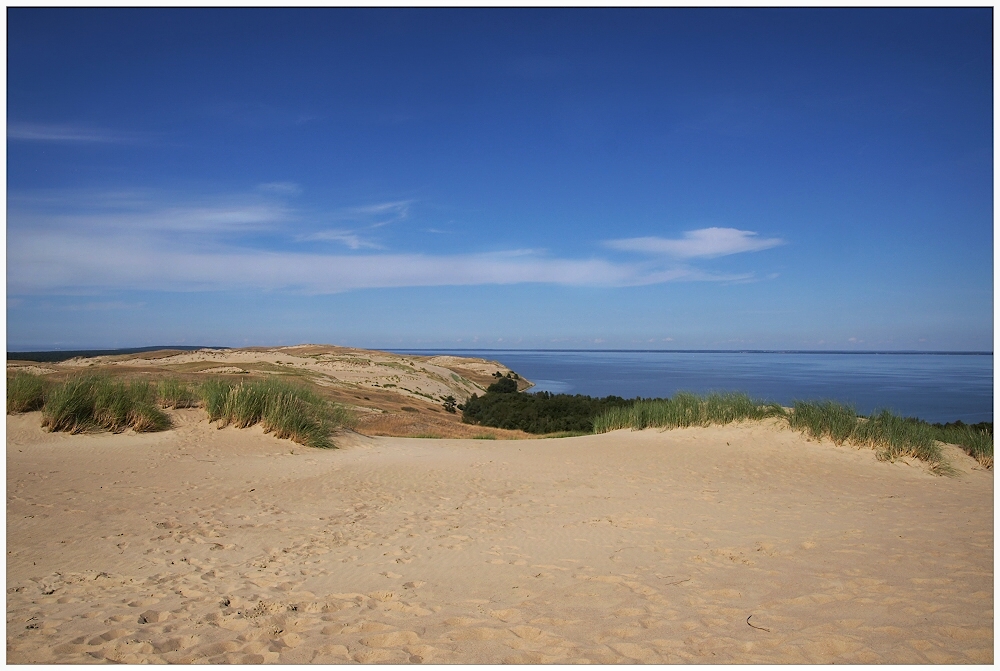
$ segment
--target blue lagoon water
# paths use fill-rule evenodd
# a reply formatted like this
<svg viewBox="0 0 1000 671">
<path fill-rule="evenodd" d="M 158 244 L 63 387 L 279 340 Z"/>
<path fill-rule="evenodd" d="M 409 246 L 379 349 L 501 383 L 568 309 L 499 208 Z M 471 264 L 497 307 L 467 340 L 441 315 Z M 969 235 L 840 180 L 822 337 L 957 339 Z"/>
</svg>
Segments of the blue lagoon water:
<svg viewBox="0 0 1000 671">
<path fill-rule="evenodd" d="M 993 354 L 887 353 L 608 351 L 546 350 L 396 350 L 413 354 L 452 354 L 498 361 L 536 384 L 532 391 L 626 397 L 669 397 L 680 391 L 703 393 L 714 391 L 741 391 L 764 400 L 789 405 L 795 400 L 830 399 L 851 404 L 864 415 L 885 407 L 902 416 L 918 417 L 930 422 L 962 421 L 970 423 L 993 420 Z"/>
</svg>

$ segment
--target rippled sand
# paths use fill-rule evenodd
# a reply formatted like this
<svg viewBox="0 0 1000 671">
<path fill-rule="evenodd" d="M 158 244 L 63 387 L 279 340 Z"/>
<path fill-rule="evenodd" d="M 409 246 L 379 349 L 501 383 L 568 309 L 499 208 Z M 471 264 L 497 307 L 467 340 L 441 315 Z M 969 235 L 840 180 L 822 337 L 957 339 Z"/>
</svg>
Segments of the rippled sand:
<svg viewBox="0 0 1000 671">
<path fill-rule="evenodd" d="M 340 450 L 318 452 L 252 430 L 214 429 L 198 409 L 175 413 L 178 428 L 161 434 L 73 436 L 41 432 L 38 413 L 7 418 L 7 662 L 136 662 L 738 662 L 991 663 L 993 659 L 993 475 L 954 450 L 949 455 L 961 473 L 952 479 L 930 475 L 919 464 L 877 462 L 871 452 L 807 440 L 794 432 L 761 423 L 721 428 L 631 432 L 552 440 L 504 441 L 345 437 Z"/>
</svg>

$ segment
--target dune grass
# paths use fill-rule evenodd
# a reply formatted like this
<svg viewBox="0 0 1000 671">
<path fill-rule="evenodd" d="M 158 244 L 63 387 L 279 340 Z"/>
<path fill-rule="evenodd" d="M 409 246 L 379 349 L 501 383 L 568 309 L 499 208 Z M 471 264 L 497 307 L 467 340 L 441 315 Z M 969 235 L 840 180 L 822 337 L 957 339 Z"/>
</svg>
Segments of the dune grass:
<svg viewBox="0 0 1000 671">
<path fill-rule="evenodd" d="M 670 428 L 719 424 L 775 417 L 784 419 L 790 427 L 815 438 L 829 438 L 837 444 L 846 443 L 873 448 L 878 459 L 890 461 L 907 456 L 926 462 L 934 473 L 944 474 L 953 472 L 943 455 L 939 442 L 957 444 L 986 467 L 992 467 L 992 434 L 968 426 L 936 428 L 921 420 L 900 417 L 887 410 L 877 412 L 868 417 L 860 417 L 851 406 L 831 401 L 796 401 L 790 412 L 779 406 L 755 400 L 744 394 L 712 394 L 702 397 L 688 393 L 679 393 L 670 399 L 640 400 L 629 406 L 609 409 L 594 419 L 595 434 L 619 429 Z"/>
<path fill-rule="evenodd" d="M 42 409 L 42 427 L 52 430 L 76 433 L 105 430 L 117 433 L 130 429 L 140 432 L 165 430 L 171 426 L 170 417 L 160 408 L 183 408 L 204 405 L 211 421 L 218 421 L 220 426 L 244 428 L 258 424 L 278 438 L 287 438 L 304 445 L 322 448 L 333 447 L 329 434 L 337 427 L 353 425 L 354 417 L 346 408 L 328 401 L 305 388 L 274 379 L 242 381 L 237 384 L 218 378 L 209 379 L 199 385 L 190 385 L 180 380 L 168 378 L 156 384 L 143 380 L 116 380 L 107 375 L 80 375 L 54 385 L 36 375 L 17 373 L 8 377 L 8 413 Z"/>
<path fill-rule="evenodd" d="M 849 441 L 854 444 L 875 448 L 877 457 L 881 460 L 892 461 L 899 457 L 910 456 L 926 462 L 937 472 L 947 472 L 948 467 L 939 444 L 936 442 L 932 428 L 925 422 L 904 419 L 885 409 L 866 418 L 860 418 Z"/>
<path fill-rule="evenodd" d="M 277 379 L 270 378 L 261 380 L 242 381 L 236 384 L 216 379 L 201 384 L 200 393 L 210 420 L 219 422 L 219 427 L 230 426 L 244 428 L 258 424 L 278 438 L 287 438 L 304 445 L 320 448 L 334 447 L 329 434 L 337 427 L 351 424 L 352 417 L 348 410 L 338 405 L 330 403 L 307 389 Z"/>
<path fill-rule="evenodd" d="M 629 405 L 608 409 L 593 419 L 594 433 L 602 433 L 623 428 L 641 429 L 654 427 L 671 428 L 731 423 L 737 421 L 761 419 L 774 416 L 784 416 L 784 411 L 779 405 L 758 402 L 741 393 L 712 394 L 702 397 L 681 391 L 672 398 L 640 400 Z"/>
<path fill-rule="evenodd" d="M 965 425 L 959 426 L 932 427 L 936 440 L 950 444 L 957 445 L 986 468 L 993 468 L 993 434 L 989 431 Z"/>
<path fill-rule="evenodd" d="M 842 444 L 850 439 L 858 423 L 858 416 L 853 408 L 833 401 L 816 401 L 812 402 L 796 401 L 793 405 L 792 412 L 787 414 L 788 423 L 792 428 L 797 429 L 814 438 L 828 437 L 836 444 Z"/>
<path fill-rule="evenodd" d="M 52 431 L 66 431 L 72 433 L 103 430 L 119 433 L 130 428 L 138 432 L 160 431 L 170 427 L 169 417 L 157 406 L 155 387 L 148 381 L 122 381 L 99 375 L 84 375 L 66 381 L 52 387 L 46 395 L 42 413 L 42 426 Z"/>
<path fill-rule="evenodd" d="M 45 394 L 50 384 L 43 376 L 33 374 L 23 371 L 19 371 L 7 376 L 7 414 L 23 413 L 39 410 L 44 406 Z"/>
<path fill-rule="evenodd" d="M 185 382 L 176 378 L 168 378 L 159 381 L 157 385 L 157 394 L 159 405 L 164 408 L 172 408 L 172 409 L 197 407 L 201 403 L 201 399 L 193 388 Z"/>
</svg>

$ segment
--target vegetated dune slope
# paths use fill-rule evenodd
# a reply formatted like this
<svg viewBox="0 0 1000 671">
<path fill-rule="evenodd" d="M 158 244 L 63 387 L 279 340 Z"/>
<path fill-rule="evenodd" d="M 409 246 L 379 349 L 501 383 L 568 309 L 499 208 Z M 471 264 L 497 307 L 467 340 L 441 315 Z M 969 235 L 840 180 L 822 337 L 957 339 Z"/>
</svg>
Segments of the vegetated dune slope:
<svg viewBox="0 0 1000 671">
<path fill-rule="evenodd" d="M 312 450 L 266 435 L 259 429 L 217 429 L 194 409 L 174 412 L 175 429 L 156 434 L 74 435 L 44 433 L 37 413 L 7 417 L 7 662 L 48 662 L 545 662 L 993 662 L 993 475 L 956 450 L 948 456 L 960 472 L 954 477 L 931 476 L 921 464 L 877 462 L 871 451 L 806 440 L 801 434 L 762 423 L 664 431 L 629 431 L 554 440 L 484 441 L 341 436 L 342 450 Z"/>
<path fill-rule="evenodd" d="M 164 350 L 134 354 L 76 358 L 56 363 L 8 361 L 8 371 L 24 370 L 36 374 L 51 374 L 61 377 L 87 371 L 142 376 L 154 379 L 171 376 L 195 382 L 210 377 L 223 377 L 235 380 L 249 377 L 278 376 L 310 386 L 327 398 L 351 407 L 359 418 L 358 430 L 369 435 L 431 435 L 441 437 L 464 437 L 487 434 L 497 437 L 525 437 L 524 432 L 482 428 L 461 424 L 461 413 L 447 413 L 443 407 L 444 398 L 452 396 L 461 404 L 473 393 L 481 395 L 497 373 L 504 375 L 513 372 L 499 362 L 465 357 L 401 355 L 388 352 L 326 345 L 300 345 L 291 347 L 227 349 L 205 349 L 194 351 Z M 531 388 L 531 382 L 519 378 L 519 390 Z"/>
</svg>

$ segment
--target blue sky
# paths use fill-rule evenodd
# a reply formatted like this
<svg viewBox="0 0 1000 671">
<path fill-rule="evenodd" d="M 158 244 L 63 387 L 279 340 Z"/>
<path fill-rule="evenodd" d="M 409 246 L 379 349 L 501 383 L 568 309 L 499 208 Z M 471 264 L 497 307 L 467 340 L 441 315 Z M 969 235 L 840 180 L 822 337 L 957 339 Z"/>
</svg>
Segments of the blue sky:
<svg viewBox="0 0 1000 671">
<path fill-rule="evenodd" d="M 992 18 L 990 9 L 782 9 L 494 10 L 8 9 L 7 121 L 7 334 L 9 350 L 160 345 L 276 345 L 314 342 L 376 347 L 720 348 L 993 350 Z"/>
</svg>

